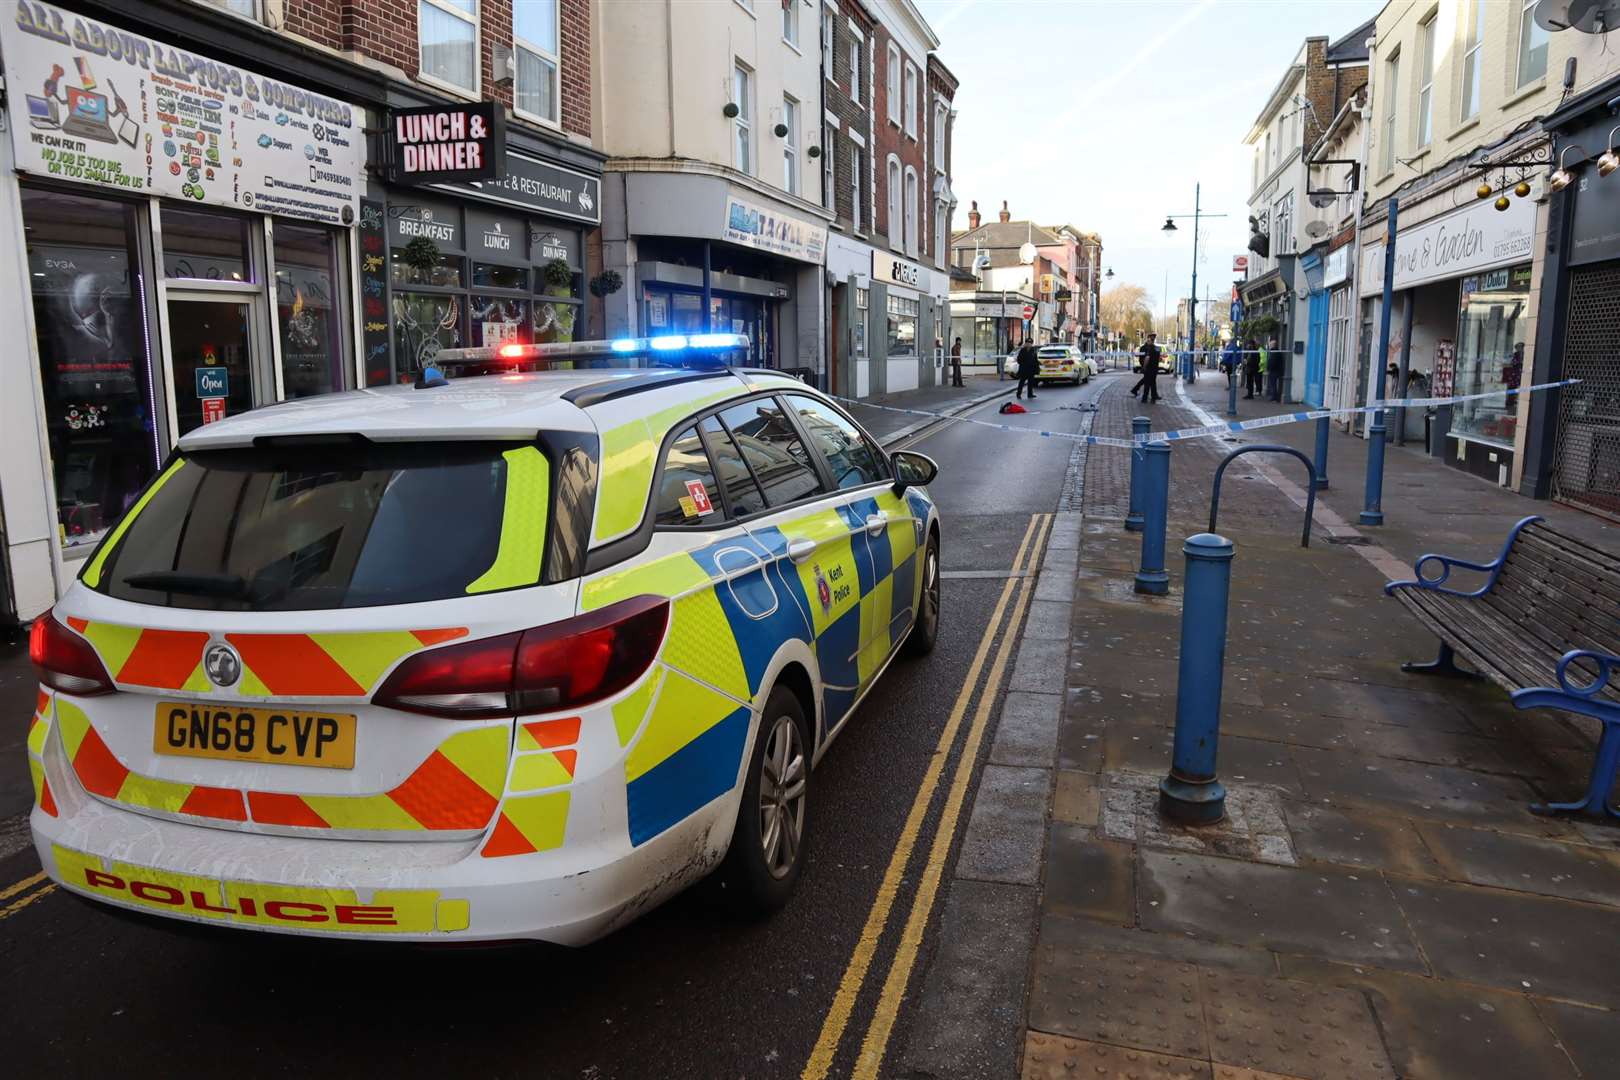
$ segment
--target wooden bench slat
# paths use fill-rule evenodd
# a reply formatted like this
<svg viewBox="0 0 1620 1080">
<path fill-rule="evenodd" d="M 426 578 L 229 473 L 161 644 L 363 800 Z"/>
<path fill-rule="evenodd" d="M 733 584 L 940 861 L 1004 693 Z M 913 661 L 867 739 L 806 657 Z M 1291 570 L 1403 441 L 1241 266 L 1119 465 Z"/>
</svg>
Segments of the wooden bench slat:
<svg viewBox="0 0 1620 1080">
<path fill-rule="evenodd" d="M 1531 550 L 1520 550 L 1516 548 L 1505 561 L 1504 570 L 1515 568 L 1545 581 L 1548 587 L 1561 591 L 1584 589 L 1602 596 L 1620 607 L 1620 581 L 1606 579 L 1599 573 L 1580 564 L 1569 562 L 1556 562 L 1544 553 Z"/>
<path fill-rule="evenodd" d="M 1548 542 L 1556 544 L 1564 549 L 1581 556 L 1616 573 L 1620 573 L 1620 554 L 1595 547 L 1586 541 L 1556 528 L 1541 521 L 1528 527 L 1521 534 L 1529 533 L 1535 539 L 1548 538 Z"/>
<path fill-rule="evenodd" d="M 1395 595 L 1436 637 L 1450 645 L 1454 651 L 1465 663 L 1508 692 L 1524 688 L 1528 684 L 1519 676 L 1507 671 L 1486 654 L 1476 649 L 1471 641 L 1459 634 L 1455 627 L 1448 623 L 1443 613 L 1429 610 L 1423 599 L 1433 595 L 1420 590 L 1397 590 Z"/>
<path fill-rule="evenodd" d="M 1602 624 L 1606 606 L 1586 603 L 1556 594 L 1530 594 L 1517 596 L 1503 596 L 1488 594 L 1475 602 L 1496 612 L 1499 618 L 1511 625 L 1523 626 L 1527 633 L 1535 633 L 1551 647 L 1561 646 L 1560 654 L 1570 648 L 1592 649 L 1614 653 L 1620 648 L 1620 627 L 1606 631 Z"/>
<path fill-rule="evenodd" d="M 1556 659 L 1551 650 L 1537 641 L 1534 646 L 1516 637 L 1512 628 L 1487 615 L 1476 602 L 1442 595 L 1434 601 L 1433 608 L 1441 621 L 1451 624 L 1453 637 L 1466 638 L 1477 651 L 1491 655 L 1495 664 L 1521 687 L 1551 684 L 1556 668 Z"/>
</svg>

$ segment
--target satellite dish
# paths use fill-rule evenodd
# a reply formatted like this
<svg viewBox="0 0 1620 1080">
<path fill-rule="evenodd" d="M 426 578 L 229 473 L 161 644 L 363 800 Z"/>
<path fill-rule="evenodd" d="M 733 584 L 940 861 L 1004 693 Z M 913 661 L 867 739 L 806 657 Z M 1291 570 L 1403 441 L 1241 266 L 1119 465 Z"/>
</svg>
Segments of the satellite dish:
<svg viewBox="0 0 1620 1080">
<path fill-rule="evenodd" d="M 1320 220 L 1311 220 L 1305 224 L 1304 229 L 1307 236 L 1313 239 L 1320 239 L 1325 236 L 1331 231 L 1331 227 L 1325 222 Z"/>
<path fill-rule="evenodd" d="M 1588 34 L 1603 34 L 1620 27 L 1620 0 L 1543 0 L 1534 11 L 1535 22 L 1550 33 L 1572 28 Z"/>
<path fill-rule="evenodd" d="M 1021 263 L 1028 265 L 1035 261 L 1037 254 L 1037 248 L 1033 243 L 1027 242 L 1019 248 L 1019 256 Z"/>
<path fill-rule="evenodd" d="M 1323 209 L 1330 207 L 1335 203 L 1338 197 L 1337 193 L 1328 189 L 1318 189 L 1310 192 L 1308 197 L 1311 205 L 1316 208 Z"/>
<path fill-rule="evenodd" d="M 992 259 L 988 253 L 981 253 L 976 255 L 973 261 L 972 268 L 977 271 L 985 269 L 989 267 Z"/>
</svg>

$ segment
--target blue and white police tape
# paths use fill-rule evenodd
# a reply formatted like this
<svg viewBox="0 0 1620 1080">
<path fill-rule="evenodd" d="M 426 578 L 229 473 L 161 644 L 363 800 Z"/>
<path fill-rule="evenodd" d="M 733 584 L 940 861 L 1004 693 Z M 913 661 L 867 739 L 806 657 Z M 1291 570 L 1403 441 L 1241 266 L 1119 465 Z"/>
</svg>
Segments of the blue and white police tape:
<svg viewBox="0 0 1620 1080">
<path fill-rule="evenodd" d="M 1578 384 L 1580 379 L 1569 379 L 1526 387 L 1466 395 L 1376 401 L 1366 406 L 1283 413 L 1251 420 L 1229 422 L 1184 429 L 1152 432 L 1129 438 L 1121 438 L 1042 430 L 960 416 L 874 404 L 856 399 L 835 397 L 839 402 L 858 407 L 951 421 L 999 430 L 1050 438 L 1085 442 L 1089 445 L 1135 448 L 1148 443 L 1173 442 L 1220 436 L 1251 430 L 1331 417 L 1373 412 L 1401 407 L 1422 408 L 1472 401 L 1504 398 L 1510 395 L 1548 390 Z"/>
</svg>

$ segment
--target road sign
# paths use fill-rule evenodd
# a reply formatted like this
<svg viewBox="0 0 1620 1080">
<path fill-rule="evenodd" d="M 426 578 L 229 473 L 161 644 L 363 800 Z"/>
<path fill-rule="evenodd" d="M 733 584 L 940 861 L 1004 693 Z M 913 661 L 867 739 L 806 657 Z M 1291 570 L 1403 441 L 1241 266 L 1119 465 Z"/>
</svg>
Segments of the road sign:
<svg viewBox="0 0 1620 1080">
<path fill-rule="evenodd" d="M 1233 273 L 1246 273 L 1248 266 L 1248 257 L 1244 255 L 1235 255 L 1233 258 Z"/>
<path fill-rule="evenodd" d="M 1037 309 L 1032 305 L 1027 304 L 1022 307 L 1022 319 L 1027 320 L 1034 318 Z"/>
</svg>

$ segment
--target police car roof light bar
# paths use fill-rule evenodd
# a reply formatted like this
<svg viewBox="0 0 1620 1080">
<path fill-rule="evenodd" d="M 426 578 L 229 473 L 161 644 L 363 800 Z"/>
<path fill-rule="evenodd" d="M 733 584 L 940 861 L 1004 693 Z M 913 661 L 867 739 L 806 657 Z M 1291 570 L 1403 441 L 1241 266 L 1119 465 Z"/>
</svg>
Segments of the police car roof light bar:
<svg viewBox="0 0 1620 1080">
<path fill-rule="evenodd" d="M 743 334 L 712 333 L 688 335 L 661 335 L 648 338 L 626 338 L 531 344 L 511 342 L 496 346 L 441 349 L 429 363 L 442 371 L 477 366 L 509 371 L 543 369 L 547 366 L 568 361 L 613 360 L 640 357 L 656 357 L 659 363 L 675 366 L 724 366 L 723 353 L 749 349 L 749 339 Z"/>
</svg>

